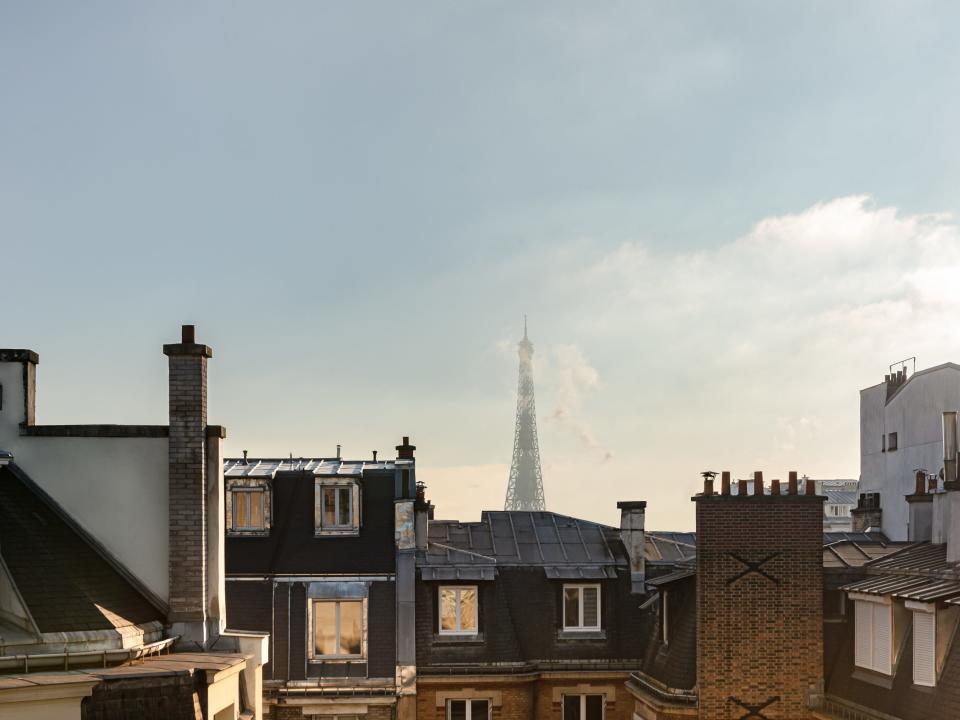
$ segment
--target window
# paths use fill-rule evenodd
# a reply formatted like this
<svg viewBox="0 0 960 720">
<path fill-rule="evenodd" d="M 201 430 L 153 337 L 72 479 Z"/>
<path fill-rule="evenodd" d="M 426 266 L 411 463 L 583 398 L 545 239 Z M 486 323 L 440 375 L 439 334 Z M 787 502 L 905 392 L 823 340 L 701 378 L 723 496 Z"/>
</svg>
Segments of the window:
<svg viewBox="0 0 960 720">
<path fill-rule="evenodd" d="M 359 658 L 364 656 L 364 602 L 360 600 L 314 600 L 313 605 L 313 640 L 312 657 L 327 659 L 350 658 Z"/>
<path fill-rule="evenodd" d="M 892 673 L 891 651 L 892 645 L 892 608 L 890 604 L 861 600 L 855 600 L 855 664 L 860 667 L 888 675 Z"/>
<path fill-rule="evenodd" d="M 913 611 L 913 682 L 918 685 L 933 687 L 936 683 L 936 612 Z"/>
<path fill-rule="evenodd" d="M 563 630 L 600 630 L 600 585 L 564 585 L 563 592 Z"/>
<path fill-rule="evenodd" d="M 476 586 L 441 586 L 439 590 L 439 633 L 454 635 L 476 635 L 478 631 L 478 591 Z"/>
<path fill-rule="evenodd" d="M 898 436 L 897 432 L 892 432 L 888 434 L 887 451 L 896 451 L 898 448 Z"/>
<path fill-rule="evenodd" d="M 881 440 L 881 452 L 886 452 L 886 435 L 882 433 Z"/>
<path fill-rule="evenodd" d="M 604 695 L 563 695 L 563 720 L 603 720 L 604 710 Z"/>
<path fill-rule="evenodd" d="M 315 535 L 358 535 L 360 526 L 360 487 L 357 482 L 331 478 L 316 480 L 315 497 Z"/>
<path fill-rule="evenodd" d="M 269 534 L 271 522 L 271 491 L 269 481 L 259 478 L 239 478 L 227 480 L 225 499 L 226 527 L 228 534 L 237 535 L 265 536 Z"/>
<path fill-rule="evenodd" d="M 232 501 L 233 518 L 232 529 L 237 530 L 262 530 L 264 526 L 264 494 L 262 490 L 234 490 Z"/>
<path fill-rule="evenodd" d="M 490 700 L 447 700 L 447 720 L 489 720 L 490 716 Z"/>
</svg>

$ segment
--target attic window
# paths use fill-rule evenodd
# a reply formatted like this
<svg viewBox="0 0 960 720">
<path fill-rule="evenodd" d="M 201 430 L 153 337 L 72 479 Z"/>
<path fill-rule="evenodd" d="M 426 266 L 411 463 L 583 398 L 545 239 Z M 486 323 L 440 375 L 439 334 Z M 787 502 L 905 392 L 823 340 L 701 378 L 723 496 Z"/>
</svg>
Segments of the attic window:
<svg viewBox="0 0 960 720">
<path fill-rule="evenodd" d="M 477 635 L 478 629 L 477 586 L 440 586 L 439 591 L 439 616 L 440 620 L 439 631 L 440 635 Z"/>
<path fill-rule="evenodd" d="M 225 495 L 226 527 L 228 536 L 262 536 L 269 535 L 271 523 L 271 488 L 268 480 L 260 478 L 240 478 L 228 481 Z"/>
<path fill-rule="evenodd" d="M 583 585 L 565 584 L 563 588 L 563 630 L 568 631 L 595 631 L 600 629 L 600 584 Z"/>
<path fill-rule="evenodd" d="M 898 450 L 898 436 L 897 432 L 892 432 L 888 434 L 887 451 L 892 452 Z"/>
<path fill-rule="evenodd" d="M 855 664 L 860 667 L 887 675 L 892 675 L 892 637 L 893 609 L 890 603 L 861 600 L 855 601 Z"/>
<path fill-rule="evenodd" d="M 315 486 L 315 536 L 326 536 L 359 535 L 361 496 L 359 482 L 337 478 L 317 478 Z"/>
</svg>

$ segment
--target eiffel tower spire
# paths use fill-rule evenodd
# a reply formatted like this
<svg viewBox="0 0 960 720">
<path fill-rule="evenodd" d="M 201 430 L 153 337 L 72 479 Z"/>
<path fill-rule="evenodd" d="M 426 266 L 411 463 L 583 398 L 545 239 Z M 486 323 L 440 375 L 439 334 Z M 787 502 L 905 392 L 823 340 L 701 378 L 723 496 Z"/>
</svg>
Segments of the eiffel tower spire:
<svg viewBox="0 0 960 720">
<path fill-rule="evenodd" d="M 542 511 L 546 509 L 540 463 L 532 366 L 533 345 L 528 338 L 526 316 L 524 316 L 524 336 L 519 345 L 519 370 L 518 393 L 513 455 L 504 510 Z"/>
</svg>

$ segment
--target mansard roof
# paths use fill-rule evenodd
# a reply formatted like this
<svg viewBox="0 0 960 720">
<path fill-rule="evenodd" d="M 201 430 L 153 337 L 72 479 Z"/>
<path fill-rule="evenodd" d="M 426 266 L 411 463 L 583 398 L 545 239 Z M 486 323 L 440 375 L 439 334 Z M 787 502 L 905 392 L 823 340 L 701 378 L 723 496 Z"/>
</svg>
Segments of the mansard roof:
<svg viewBox="0 0 960 720">
<path fill-rule="evenodd" d="M 109 630 L 156 621 L 163 621 L 164 613 L 150 601 L 141 587 L 111 558 L 47 495 L 14 464 L 0 468 L 0 557 L 19 596 L 40 633 Z"/>
</svg>

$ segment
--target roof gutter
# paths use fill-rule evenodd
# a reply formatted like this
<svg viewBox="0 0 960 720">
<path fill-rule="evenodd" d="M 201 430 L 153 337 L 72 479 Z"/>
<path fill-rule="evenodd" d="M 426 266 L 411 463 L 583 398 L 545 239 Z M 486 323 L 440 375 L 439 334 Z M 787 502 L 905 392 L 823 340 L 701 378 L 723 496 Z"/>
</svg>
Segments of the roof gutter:
<svg viewBox="0 0 960 720">
<path fill-rule="evenodd" d="M 12 655 L 0 656 L 0 669 L 8 673 L 12 671 L 26 674 L 38 669 L 56 667 L 57 669 L 70 670 L 71 664 L 89 666 L 96 660 L 100 660 L 104 669 L 110 665 L 143 658 L 167 650 L 178 640 L 180 636 L 176 636 L 135 648 L 92 651 Z"/>
</svg>

